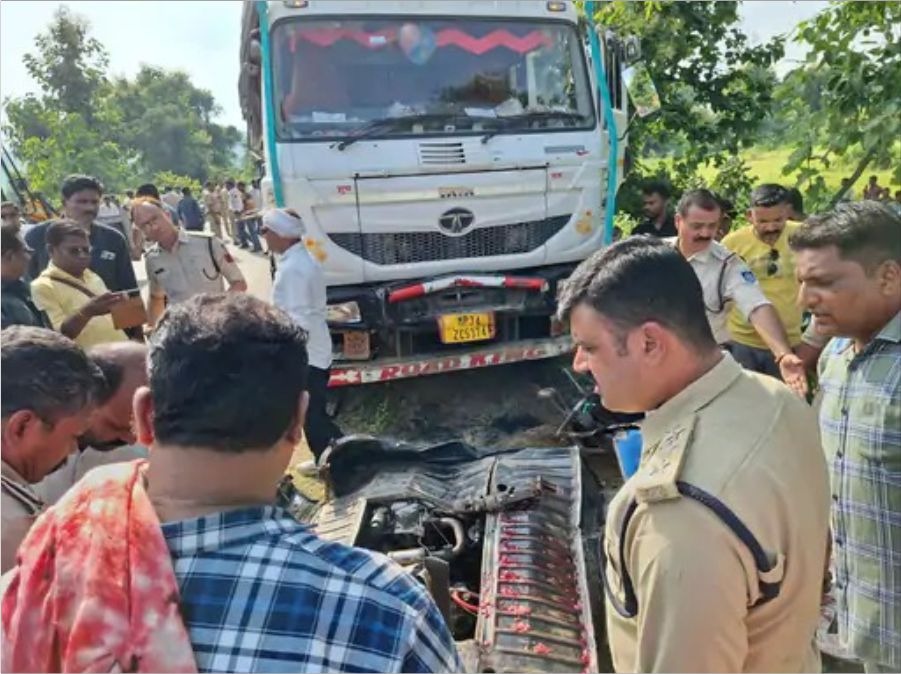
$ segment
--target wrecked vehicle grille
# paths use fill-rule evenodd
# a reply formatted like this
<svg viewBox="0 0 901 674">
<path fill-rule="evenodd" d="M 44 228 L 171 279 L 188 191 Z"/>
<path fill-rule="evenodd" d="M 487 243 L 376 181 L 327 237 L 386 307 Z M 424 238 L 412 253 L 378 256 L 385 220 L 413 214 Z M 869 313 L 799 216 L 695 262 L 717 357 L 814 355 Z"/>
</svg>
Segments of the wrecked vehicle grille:
<svg viewBox="0 0 901 674">
<path fill-rule="evenodd" d="M 311 521 L 318 534 L 330 540 L 375 549 L 395 559 L 426 584 L 446 617 L 468 671 L 566 672 L 598 670 L 595 619 L 600 613 L 598 596 L 589 589 L 589 579 L 597 583 L 599 569 L 589 570 L 582 528 L 583 472 L 577 448 L 531 448 L 486 455 L 458 462 L 446 459 L 370 467 L 350 491 L 326 503 Z"/>
<path fill-rule="evenodd" d="M 528 253 L 540 247 L 566 226 L 572 215 L 562 215 L 544 219 L 475 229 L 461 236 L 450 236 L 437 232 L 361 233 L 334 233 L 328 235 L 335 244 L 353 254 L 378 265 L 426 262 L 465 258 L 476 258 Z"/>
</svg>

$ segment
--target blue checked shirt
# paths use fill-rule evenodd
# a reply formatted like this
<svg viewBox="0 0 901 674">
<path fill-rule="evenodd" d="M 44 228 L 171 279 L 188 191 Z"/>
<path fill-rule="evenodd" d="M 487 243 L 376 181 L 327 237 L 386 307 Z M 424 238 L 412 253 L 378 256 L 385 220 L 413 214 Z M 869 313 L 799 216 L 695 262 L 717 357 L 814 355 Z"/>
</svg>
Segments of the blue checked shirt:
<svg viewBox="0 0 901 674">
<path fill-rule="evenodd" d="M 822 399 L 820 414 L 822 441 L 831 469 L 835 571 L 835 588 L 837 593 L 839 638 L 852 654 L 862 660 L 901 670 L 901 316 L 899 312 L 863 350 L 856 354 L 850 339 L 833 339 L 824 351 L 819 364 Z"/>
<path fill-rule="evenodd" d="M 464 670 L 448 628 L 426 590 L 412 576 L 380 554 L 323 540 L 282 510 L 270 506 L 237 510 L 162 525 L 181 593 L 181 609 L 201 672 L 460 672 Z"/>
</svg>

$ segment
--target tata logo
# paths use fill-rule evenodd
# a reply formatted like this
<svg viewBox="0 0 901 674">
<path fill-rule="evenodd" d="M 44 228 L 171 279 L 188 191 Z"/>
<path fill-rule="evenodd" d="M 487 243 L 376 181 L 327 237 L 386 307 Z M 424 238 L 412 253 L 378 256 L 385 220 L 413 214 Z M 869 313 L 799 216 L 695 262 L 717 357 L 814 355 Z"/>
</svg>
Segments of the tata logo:
<svg viewBox="0 0 901 674">
<path fill-rule="evenodd" d="M 443 213 L 439 218 L 439 227 L 444 233 L 454 235 L 462 234 L 472 226 L 475 220 L 474 214 L 467 209 L 461 208 L 453 208 Z"/>
<path fill-rule="evenodd" d="M 440 199 L 459 198 L 465 198 L 474 197 L 474 189 L 465 187 L 439 187 L 438 191 Z"/>
</svg>

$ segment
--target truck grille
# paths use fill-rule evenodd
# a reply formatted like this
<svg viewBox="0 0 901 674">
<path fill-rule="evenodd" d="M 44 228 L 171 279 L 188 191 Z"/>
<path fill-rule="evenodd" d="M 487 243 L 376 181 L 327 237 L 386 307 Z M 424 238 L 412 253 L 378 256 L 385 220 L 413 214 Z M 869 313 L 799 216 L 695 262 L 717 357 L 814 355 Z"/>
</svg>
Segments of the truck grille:
<svg viewBox="0 0 901 674">
<path fill-rule="evenodd" d="M 462 236 L 453 237 L 437 232 L 373 233 L 336 233 L 328 235 L 335 244 L 353 254 L 377 265 L 388 265 L 519 254 L 531 252 L 545 243 L 570 221 L 570 214 L 539 220 L 476 229 Z"/>
</svg>

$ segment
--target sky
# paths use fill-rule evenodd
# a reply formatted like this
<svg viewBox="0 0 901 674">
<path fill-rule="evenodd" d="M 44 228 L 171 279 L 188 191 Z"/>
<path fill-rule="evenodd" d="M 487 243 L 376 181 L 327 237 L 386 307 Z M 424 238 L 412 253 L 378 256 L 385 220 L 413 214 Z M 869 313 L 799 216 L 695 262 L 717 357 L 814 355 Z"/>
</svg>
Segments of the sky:
<svg viewBox="0 0 901 674">
<path fill-rule="evenodd" d="M 109 54 L 111 73 L 116 76 L 134 77 L 142 63 L 186 71 L 195 85 L 210 90 L 223 111 L 217 122 L 244 128 L 237 92 L 239 36 L 242 2 L 235 0 L 183 1 L 141 0 L 73 0 L 66 3 L 76 13 L 88 19 L 92 29 L 91 34 L 105 46 Z M 52 0 L 3 0 L 0 5 L 0 99 L 20 96 L 38 89 L 23 65 L 22 56 L 34 50 L 34 37 L 44 30 L 60 3 Z M 775 35 L 790 32 L 799 21 L 811 17 L 826 6 L 827 2 L 746 0 L 741 9 L 744 30 L 755 44 Z M 790 45 L 780 71 L 790 69 L 792 60 L 803 58 L 803 51 L 796 45 Z"/>
</svg>

